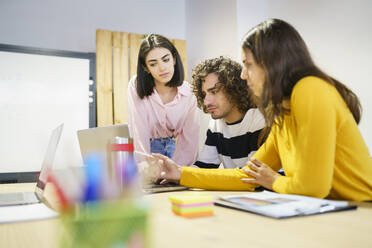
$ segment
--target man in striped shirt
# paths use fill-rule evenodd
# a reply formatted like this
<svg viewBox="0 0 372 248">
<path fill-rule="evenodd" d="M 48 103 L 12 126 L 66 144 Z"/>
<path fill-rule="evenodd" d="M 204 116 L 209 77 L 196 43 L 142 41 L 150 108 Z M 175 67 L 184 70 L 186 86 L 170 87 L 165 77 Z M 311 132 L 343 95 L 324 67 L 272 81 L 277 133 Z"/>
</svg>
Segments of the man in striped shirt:
<svg viewBox="0 0 372 248">
<path fill-rule="evenodd" d="M 264 118 L 253 102 L 250 91 L 245 81 L 240 78 L 241 68 L 240 64 L 232 60 L 225 57 L 220 57 L 203 61 L 193 69 L 192 82 L 193 91 L 197 98 L 199 107 L 206 113 L 210 113 L 212 118 L 209 124 L 206 141 L 202 150 L 193 166 L 204 168 L 218 168 L 222 162 L 224 168 L 232 168 L 243 167 L 258 148 L 260 133 L 265 125 Z"/>
</svg>

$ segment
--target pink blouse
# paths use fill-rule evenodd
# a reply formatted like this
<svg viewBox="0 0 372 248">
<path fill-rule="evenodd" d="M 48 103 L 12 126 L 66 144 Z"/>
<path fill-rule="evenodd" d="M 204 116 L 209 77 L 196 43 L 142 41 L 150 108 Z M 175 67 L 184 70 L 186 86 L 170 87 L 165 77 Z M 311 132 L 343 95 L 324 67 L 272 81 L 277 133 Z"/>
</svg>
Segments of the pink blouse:
<svg viewBox="0 0 372 248">
<path fill-rule="evenodd" d="M 192 92 L 189 83 L 184 81 L 182 85 L 177 88 L 178 90 L 177 94 L 171 102 L 164 104 L 155 88 L 153 94 L 140 100 L 136 90 L 136 75 L 129 81 L 128 92 L 128 116 L 131 134 L 133 138 L 135 150 L 150 154 L 150 138 L 168 138 L 166 137 L 176 138 L 176 147 L 172 158 L 177 164 L 187 166 L 192 165 L 196 158 L 198 149 L 200 122 L 200 116 L 198 111 L 196 98 Z M 137 163 L 144 161 L 145 157 L 135 153 Z"/>
</svg>

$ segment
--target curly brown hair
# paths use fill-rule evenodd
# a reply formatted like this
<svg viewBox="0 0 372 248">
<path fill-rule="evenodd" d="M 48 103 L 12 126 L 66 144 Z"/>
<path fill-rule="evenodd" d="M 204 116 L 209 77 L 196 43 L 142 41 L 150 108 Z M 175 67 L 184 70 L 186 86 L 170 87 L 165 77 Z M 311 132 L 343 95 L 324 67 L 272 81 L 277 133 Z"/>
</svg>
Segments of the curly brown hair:
<svg viewBox="0 0 372 248">
<path fill-rule="evenodd" d="M 206 60 L 200 63 L 193 69 L 192 78 L 192 85 L 193 91 L 197 99 L 198 107 L 202 109 L 206 114 L 207 112 L 206 106 L 204 104 L 204 99 L 205 95 L 202 90 L 202 85 L 206 77 L 211 73 L 217 73 L 219 81 L 222 87 L 221 88 L 227 97 L 232 103 L 236 105 L 240 112 L 244 113 L 255 106 L 251 98 L 252 95 L 246 83 L 246 81 L 241 79 L 240 76 L 242 70 L 242 66 L 238 63 L 226 57 L 220 56 L 221 57 Z"/>
</svg>

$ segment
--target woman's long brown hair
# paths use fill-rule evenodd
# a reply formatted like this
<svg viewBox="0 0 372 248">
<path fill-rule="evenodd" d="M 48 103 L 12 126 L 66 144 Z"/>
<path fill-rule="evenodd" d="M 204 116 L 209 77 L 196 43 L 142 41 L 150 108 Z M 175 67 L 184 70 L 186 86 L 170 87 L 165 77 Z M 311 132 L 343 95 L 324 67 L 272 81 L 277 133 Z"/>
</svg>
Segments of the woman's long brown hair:
<svg viewBox="0 0 372 248">
<path fill-rule="evenodd" d="M 307 76 L 315 76 L 321 78 L 335 86 L 347 105 L 353 115 L 356 123 L 360 122 L 362 109 L 358 98 L 352 91 L 343 84 L 322 71 L 314 64 L 307 47 L 300 35 L 294 27 L 284 21 L 277 19 L 270 19 L 261 23 L 248 32 L 243 40 L 242 46 L 243 50 L 249 49 L 252 53 L 256 63 L 262 67 L 266 73 L 265 78 L 262 95 L 259 100 L 258 104 L 265 118 L 268 127 L 271 127 L 276 121 L 281 127 L 284 113 L 291 111 L 285 108 L 282 104 L 284 100 L 289 100 L 294 86 L 301 79 Z"/>
</svg>

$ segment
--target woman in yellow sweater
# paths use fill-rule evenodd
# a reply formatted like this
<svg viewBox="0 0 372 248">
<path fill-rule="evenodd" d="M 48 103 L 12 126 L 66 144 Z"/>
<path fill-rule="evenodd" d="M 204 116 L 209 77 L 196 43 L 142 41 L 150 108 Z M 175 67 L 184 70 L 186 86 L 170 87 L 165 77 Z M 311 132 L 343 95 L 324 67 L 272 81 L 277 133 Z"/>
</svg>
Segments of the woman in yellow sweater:
<svg viewBox="0 0 372 248">
<path fill-rule="evenodd" d="M 300 35 L 290 24 L 278 19 L 270 19 L 258 25 L 248 32 L 243 41 L 242 48 L 242 58 L 244 66 L 241 76 L 247 83 L 254 93 L 270 131 L 266 140 L 245 168 L 241 169 L 202 169 L 179 166 L 169 159 L 156 154 L 162 165 L 162 181 L 173 181 L 185 186 L 216 190 L 252 190 L 259 185 L 279 193 L 297 194 L 323 198 L 362 201 L 372 201 L 372 161 L 367 147 L 358 128 L 361 115 L 361 108 L 357 96 L 344 85 L 320 70 L 313 62 L 306 46 Z M 279 175 L 276 171 L 282 167 L 286 176 Z"/>
</svg>

